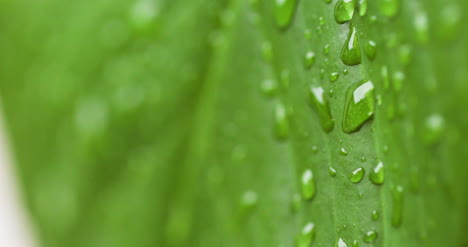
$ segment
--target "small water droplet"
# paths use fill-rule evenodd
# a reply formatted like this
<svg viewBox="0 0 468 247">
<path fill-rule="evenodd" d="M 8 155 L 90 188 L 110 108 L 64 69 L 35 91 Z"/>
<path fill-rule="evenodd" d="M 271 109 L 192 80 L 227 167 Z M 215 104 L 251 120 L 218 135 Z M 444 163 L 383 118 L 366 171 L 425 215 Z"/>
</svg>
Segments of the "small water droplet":
<svg viewBox="0 0 468 247">
<path fill-rule="evenodd" d="M 365 51 L 367 56 L 370 60 L 374 60 L 376 55 L 376 45 L 375 41 L 371 40 L 369 40 L 366 45 Z"/>
<path fill-rule="evenodd" d="M 317 153 L 318 151 L 318 147 L 315 145 L 314 144 L 311 148 L 311 149 L 313 153 Z"/>
<path fill-rule="evenodd" d="M 361 16 L 365 16 L 367 12 L 367 0 L 359 0 L 359 15 Z"/>
<path fill-rule="evenodd" d="M 314 180 L 312 171 L 309 169 L 308 169 L 303 172 L 301 180 L 302 195 L 304 199 L 309 200 L 311 200 L 315 195 L 316 191 L 315 182 Z"/>
<path fill-rule="evenodd" d="M 445 127 L 445 121 L 442 115 L 438 114 L 439 113 L 435 113 L 428 116 L 425 122 L 424 137 L 424 141 L 428 144 L 434 144 L 438 142 L 443 135 Z"/>
<path fill-rule="evenodd" d="M 358 168 L 354 170 L 353 170 L 349 177 L 350 181 L 354 183 L 359 183 L 361 181 L 365 174 L 365 170 L 362 168 Z"/>
<path fill-rule="evenodd" d="M 399 62 L 403 65 L 408 65 L 411 60 L 412 50 L 411 46 L 409 45 L 401 45 L 398 50 L 399 60 Z"/>
<path fill-rule="evenodd" d="M 404 73 L 400 71 L 397 71 L 393 73 L 393 87 L 396 92 L 397 92 L 401 91 L 405 77 Z"/>
<path fill-rule="evenodd" d="M 325 20 L 321 15 L 318 19 L 319 21 L 319 25 L 322 26 L 325 24 Z"/>
<path fill-rule="evenodd" d="M 315 87 L 311 86 L 309 92 L 309 101 L 311 105 L 318 115 L 319 117 L 320 123 L 322 127 L 325 132 L 329 132 L 333 130 L 334 124 L 331 114 L 330 106 L 328 100 L 325 96 L 324 89 L 321 87 Z"/>
<path fill-rule="evenodd" d="M 428 19 L 426 14 L 421 12 L 415 14 L 414 22 L 414 26 L 417 40 L 421 43 L 426 44 L 429 38 L 428 31 Z"/>
<path fill-rule="evenodd" d="M 300 209 L 301 205 L 301 198 L 299 194 L 298 193 L 294 193 L 294 194 L 291 200 L 291 210 L 292 212 L 296 212 Z"/>
<path fill-rule="evenodd" d="M 130 11 L 129 16 L 129 20 L 131 25 L 135 30 L 140 31 L 147 31 L 153 27 L 157 18 L 159 14 L 159 7 L 154 1 L 144 0 L 138 0 L 133 6 Z"/>
<path fill-rule="evenodd" d="M 341 24 L 350 21 L 353 17 L 355 9 L 355 1 L 353 0 L 338 0 L 335 6 L 334 12 L 334 16 L 337 23 Z"/>
<path fill-rule="evenodd" d="M 337 72 L 332 72 L 331 74 L 330 72 L 329 78 L 330 82 L 335 82 L 339 77 L 339 73 Z"/>
<path fill-rule="evenodd" d="M 372 220 L 376 221 L 377 220 L 379 219 L 380 215 L 379 211 L 377 210 L 373 210 L 372 213 Z"/>
<path fill-rule="evenodd" d="M 350 24 L 349 28 L 350 28 L 349 32 L 348 37 L 342 49 L 340 58 L 342 62 L 346 65 L 357 65 L 361 63 L 361 54 L 359 42 L 358 40 L 356 28 L 355 29 L 354 25 Z"/>
<path fill-rule="evenodd" d="M 324 47 L 324 54 L 327 55 L 329 54 L 330 48 L 330 44 L 326 44 Z"/>
<path fill-rule="evenodd" d="M 353 247 L 359 247 L 359 242 L 356 240 L 354 240 L 352 246 Z"/>
<path fill-rule="evenodd" d="M 343 147 L 341 148 L 340 149 L 338 153 L 342 156 L 347 156 L 348 155 L 348 151 L 344 148 Z"/>
<path fill-rule="evenodd" d="M 339 238 L 339 239 L 336 246 L 339 247 L 347 247 L 347 245 L 342 238 Z"/>
<path fill-rule="evenodd" d="M 344 75 L 348 75 L 349 71 L 347 69 L 343 69 L 343 73 Z"/>
<path fill-rule="evenodd" d="M 392 222 L 392 226 L 397 227 L 401 225 L 402 220 L 403 200 L 403 191 L 404 191 L 402 186 L 397 185 L 392 187 L 392 197 L 393 203 L 391 220 Z"/>
<path fill-rule="evenodd" d="M 331 177 L 335 177 L 337 173 L 337 172 L 333 167 L 329 167 L 329 174 Z"/>
<path fill-rule="evenodd" d="M 389 149 L 388 145 L 384 145 L 383 147 L 383 151 L 384 153 L 388 153 Z"/>
<path fill-rule="evenodd" d="M 462 13 L 463 9 L 458 6 L 452 3 L 449 3 L 444 7 L 440 13 L 440 18 L 439 18 L 441 26 L 441 36 L 444 38 L 452 38 L 458 28 L 461 21 L 463 15 Z"/>
<path fill-rule="evenodd" d="M 379 0 L 379 9 L 382 14 L 388 17 L 392 17 L 394 16 L 398 13 L 400 6 L 400 1 L 402 0 Z"/>
<path fill-rule="evenodd" d="M 295 247 L 310 247 L 312 243 L 315 238 L 315 227 L 314 223 L 310 222 L 305 225 L 297 238 Z"/>
<path fill-rule="evenodd" d="M 311 40 L 312 36 L 312 31 L 310 29 L 306 29 L 304 32 L 304 38 L 307 40 Z"/>
<path fill-rule="evenodd" d="M 369 16 L 369 21 L 370 23 L 374 23 L 377 22 L 377 16 L 373 15 L 371 16 Z"/>
<path fill-rule="evenodd" d="M 327 4 L 329 4 L 333 1 L 331 0 L 325 0 L 323 1 Z"/>
<path fill-rule="evenodd" d="M 330 89 L 329 92 L 329 96 L 332 98 L 334 95 L 335 91 L 332 89 Z"/>
<path fill-rule="evenodd" d="M 309 51 L 305 54 L 304 61 L 305 68 L 309 69 L 314 65 L 316 58 L 316 56 L 314 52 L 310 51 Z"/>
<path fill-rule="evenodd" d="M 278 139 L 283 140 L 287 138 L 289 134 L 289 125 L 287 113 L 286 109 L 283 104 L 277 104 L 275 111 L 275 134 Z"/>
<path fill-rule="evenodd" d="M 384 166 L 382 162 L 379 162 L 371 171 L 369 175 L 371 182 L 377 185 L 379 185 L 383 184 L 384 180 Z"/>
<path fill-rule="evenodd" d="M 342 125 L 343 131 L 346 133 L 351 133 L 359 130 L 362 125 L 367 121 L 373 117 L 374 111 L 374 84 L 370 81 L 362 81 L 354 85 L 353 85 L 348 89 Z"/>
<path fill-rule="evenodd" d="M 272 47 L 271 43 L 268 41 L 264 41 L 261 46 L 262 55 L 263 59 L 267 62 L 271 62 L 273 58 L 273 54 Z"/>
<path fill-rule="evenodd" d="M 361 162 L 366 162 L 367 160 L 368 159 L 364 156 L 362 157 L 361 158 Z"/>
<path fill-rule="evenodd" d="M 285 90 L 286 89 L 289 87 L 290 81 L 290 74 L 289 70 L 282 70 L 280 76 L 280 80 Z"/>
<path fill-rule="evenodd" d="M 295 13 L 297 2 L 297 0 L 275 0 L 275 13 L 276 23 L 279 28 L 284 29 L 288 27 L 292 21 L 293 18 Z"/>
<path fill-rule="evenodd" d="M 370 243 L 376 240 L 378 236 L 378 235 L 376 231 L 369 231 L 364 235 L 363 239 L 365 242 Z"/>
<path fill-rule="evenodd" d="M 258 197 L 256 192 L 251 190 L 247 190 L 249 191 L 244 192 L 241 198 L 241 202 L 240 203 L 242 208 L 245 209 L 251 209 L 255 207 L 257 205 Z"/>
</svg>

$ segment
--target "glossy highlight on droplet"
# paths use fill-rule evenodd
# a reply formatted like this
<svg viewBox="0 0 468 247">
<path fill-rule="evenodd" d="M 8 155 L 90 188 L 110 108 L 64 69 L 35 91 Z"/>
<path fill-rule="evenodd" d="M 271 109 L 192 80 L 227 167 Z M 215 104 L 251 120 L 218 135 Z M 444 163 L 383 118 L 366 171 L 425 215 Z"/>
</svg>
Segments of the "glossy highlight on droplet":
<svg viewBox="0 0 468 247">
<path fill-rule="evenodd" d="M 372 82 L 364 80 L 350 87 L 347 92 L 345 104 L 345 107 L 342 124 L 342 128 L 345 133 L 351 133 L 359 130 L 364 123 L 373 117 L 374 113 L 375 104 L 374 93 L 374 86 Z"/>
<path fill-rule="evenodd" d="M 355 10 L 355 1 L 353 0 L 338 0 L 335 6 L 334 12 L 334 16 L 337 23 L 342 24 L 351 20 L 353 17 Z"/>
<path fill-rule="evenodd" d="M 310 200 L 315 196 L 316 190 L 315 183 L 312 171 L 309 169 L 308 169 L 304 171 L 301 178 L 301 187 L 302 195 L 305 200 Z"/>
<path fill-rule="evenodd" d="M 292 20 L 294 16 L 298 0 L 274 0 L 275 2 L 275 17 L 277 26 L 281 29 L 284 29 L 288 27 L 292 21 Z"/>
<path fill-rule="evenodd" d="M 346 65 L 351 65 L 349 66 L 357 65 L 361 63 L 361 53 L 359 41 L 357 35 L 357 31 L 354 25 L 350 24 L 349 29 L 349 33 L 346 41 L 342 49 L 340 56 L 342 62 Z"/>
<path fill-rule="evenodd" d="M 326 132 L 328 132 L 332 131 L 334 126 L 334 122 L 332 118 L 330 106 L 324 90 L 322 87 L 319 87 L 311 86 L 308 93 L 309 95 L 309 102 L 312 107 L 316 112 L 319 118 L 319 120 L 323 130 Z"/>
</svg>

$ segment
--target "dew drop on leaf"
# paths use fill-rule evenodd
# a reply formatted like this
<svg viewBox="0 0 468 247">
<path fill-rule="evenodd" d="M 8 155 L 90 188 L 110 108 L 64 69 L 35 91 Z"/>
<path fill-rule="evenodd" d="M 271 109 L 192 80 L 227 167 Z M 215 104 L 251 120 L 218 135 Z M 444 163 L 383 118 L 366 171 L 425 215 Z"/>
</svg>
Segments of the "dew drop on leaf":
<svg viewBox="0 0 468 247">
<path fill-rule="evenodd" d="M 356 240 L 354 240 L 352 246 L 353 247 L 359 247 L 359 242 Z"/>
<path fill-rule="evenodd" d="M 280 75 L 280 79 L 281 83 L 284 88 L 285 89 L 289 88 L 290 80 L 290 74 L 289 70 L 282 70 Z"/>
<path fill-rule="evenodd" d="M 268 41 L 264 41 L 261 46 L 261 50 L 263 59 L 267 62 L 271 62 L 273 58 L 273 54 L 272 47 L 271 43 Z"/>
<path fill-rule="evenodd" d="M 412 56 L 412 49 L 410 45 L 404 44 L 406 45 L 401 45 L 398 50 L 398 52 L 399 60 L 400 64 L 404 65 L 408 65 L 411 60 Z"/>
<path fill-rule="evenodd" d="M 301 187 L 302 195 L 305 200 L 311 200 L 314 196 L 316 192 L 315 182 L 314 179 L 312 171 L 309 169 L 308 169 L 304 171 L 301 178 Z"/>
<path fill-rule="evenodd" d="M 344 148 L 343 147 L 341 148 L 340 149 L 338 153 L 342 156 L 347 156 L 348 155 L 348 151 Z"/>
<path fill-rule="evenodd" d="M 365 16 L 367 12 L 367 0 L 359 0 L 359 15 L 361 16 Z"/>
<path fill-rule="evenodd" d="M 338 0 L 336 3 L 334 11 L 334 16 L 337 23 L 341 24 L 350 21 L 353 17 L 355 10 L 355 1 L 353 0 Z"/>
<path fill-rule="evenodd" d="M 376 45 L 375 41 L 371 40 L 369 40 L 366 44 L 365 51 L 366 55 L 370 60 L 374 60 L 376 55 Z"/>
<path fill-rule="evenodd" d="M 445 121 L 442 115 L 435 113 L 427 117 L 425 123 L 425 128 L 423 133 L 424 137 L 424 141 L 428 144 L 434 144 L 438 142 L 442 136 L 444 132 L 445 126 Z"/>
<path fill-rule="evenodd" d="M 404 79 L 405 79 L 405 75 L 404 73 L 400 71 L 397 71 L 393 73 L 393 87 L 396 92 L 400 92 L 402 88 Z"/>
<path fill-rule="evenodd" d="M 337 173 L 337 172 L 333 167 L 329 167 L 329 174 L 331 177 L 335 177 Z"/>
<path fill-rule="evenodd" d="M 299 194 L 298 193 L 294 193 L 294 194 L 291 200 L 291 208 L 292 212 L 297 212 L 299 209 L 301 205 L 301 198 Z"/>
<path fill-rule="evenodd" d="M 342 238 L 338 238 L 340 239 L 337 241 L 336 247 L 347 247 L 347 245 Z"/>
<path fill-rule="evenodd" d="M 304 37 L 306 40 L 310 40 L 312 37 L 312 31 L 309 29 L 305 29 L 304 32 Z"/>
<path fill-rule="evenodd" d="M 314 144 L 311 148 L 311 149 L 313 153 L 317 153 L 318 151 L 318 147 L 315 145 Z"/>
<path fill-rule="evenodd" d="M 361 63 L 361 54 L 359 42 L 358 40 L 356 28 L 352 24 L 348 27 L 350 28 L 349 32 L 348 37 L 342 49 L 340 57 L 342 62 L 346 65 L 357 65 Z"/>
<path fill-rule="evenodd" d="M 353 170 L 350 175 L 349 178 L 351 182 L 355 183 L 359 183 L 361 181 L 365 174 L 365 170 L 362 168 L 358 168 L 354 170 Z"/>
<path fill-rule="evenodd" d="M 276 93 L 277 89 L 277 84 L 274 80 L 268 79 L 264 80 L 263 80 L 261 84 L 261 90 L 264 95 L 268 97 L 270 97 L 274 95 Z"/>
<path fill-rule="evenodd" d="M 370 231 L 366 232 L 363 238 L 364 241 L 368 243 L 370 243 L 376 240 L 378 236 L 377 232 L 375 231 Z"/>
<path fill-rule="evenodd" d="M 330 50 L 330 44 L 326 44 L 324 47 L 324 54 L 327 55 L 329 54 Z"/>
<path fill-rule="evenodd" d="M 344 114 L 342 122 L 342 128 L 345 133 L 351 133 L 357 131 L 365 122 L 373 117 L 375 104 L 374 93 L 374 84 L 370 81 L 363 81 L 351 86 L 347 91 Z"/>
<path fill-rule="evenodd" d="M 369 178 L 373 184 L 379 185 L 383 184 L 384 180 L 384 166 L 382 162 L 379 162 L 371 171 L 369 175 Z"/>
<path fill-rule="evenodd" d="M 330 4 L 332 1 L 333 0 L 323 0 L 325 3 Z"/>
<path fill-rule="evenodd" d="M 129 20 L 131 25 L 135 30 L 140 31 L 146 31 L 154 25 L 157 18 L 159 14 L 159 10 L 158 6 L 154 1 L 146 0 L 138 0 L 133 6 L 130 11 L 129 16 Z"/>
<path fill-rule="evenodd" d="M 242 208 L 249 209 L 255 207 L 257 203 L 258 199 L 257 193 L 255 191 L 249 190 L 244 192 L 241 198 L 241 202 L 240 203 Z"/>
<path fill-rule="evenodd" d="M 429 37 L 428 30 L 428 19 L 426 14 L 421 12 L 417 13 L 416 13 L 414 17 L 414 26 L 415 30 L 416 38 L 419 42 L 424 44 L 428 42 Z"/>
<path fill-rule="evenodd" d="M 322 127 L 325 132 L 329 132 L 333 130 L 334 124 L 331 114 L 330 106 L 327 98 L 326 97 L 324 89 L 321 87 L 317 87 L 311 86 L 309 90 L 309 102 L 318 115 L 320 123 Z"/>
<path fill-rule="evenodd" d="M 372 213 L 372 220 L 376 221 L 377 220 L 379 219 L 380 215 L 379 211 L 377 210 L 373 210 Z"/>
<path fill-rule="evenodd" d="M 275 2 L 275 15 L 276 23 L 279 28 L 284 29 L 289 26 L 292 21 L 293 18 L 295 13 L 297 2 L 297 0 L 274 0 Z"/>
<path fill-rule="evenodd" d="M 339 77 L 339 73 L 337 72 L 332 72 L 331 74 L 330 72 L 329 78 L 330 82 L 335 82 Z"/>
<path fill-rule="evenodd" d="M 275 134 L 278 139 L 283 140 L 287 138 L 289 134 L 289 126 L 288 117 L 286 109 L 283 104 L 277 104 L 275 110 Z"/>
<path fill-rule="evenodd" d="M 309 51 L 307 52 L 306 53 L 304 59 L 304 64 L 305 68 L 309 69 L 314 65 L 316 58 L 316 56 L 314 52 L 310 51 Z"/>
<path fill-rule="evenodd" d="M 343 69 L 343 73 L 344 75 L 348 75 L 349 72 L 348 69 Z"/>
<path fill-rule="evenodd" d="M 392 213 L 391 218 L 392 226 L 397 227 L 401 225 L 402 220 L 403 200 L 403 187 L 399 185 L 392 187 L 392 200 L 393 204 L 392 207 Z"/>
<path fill-rule="evenodd" d="M 392 17 L 396 15 L 398 13 L 400 6 L 400 1 L 402 0 L 380 0 L 378 1 L 379 5 L 379 9 L 382 14 L 388 17 Z"/>
<path fill-rule="evenodd" d="M 315 224 L 311 222 L 310 222 L 305 225 L 297 238 L 295 247 L 310 247 L 312 243 L 315 238 Z"/>
</svg>

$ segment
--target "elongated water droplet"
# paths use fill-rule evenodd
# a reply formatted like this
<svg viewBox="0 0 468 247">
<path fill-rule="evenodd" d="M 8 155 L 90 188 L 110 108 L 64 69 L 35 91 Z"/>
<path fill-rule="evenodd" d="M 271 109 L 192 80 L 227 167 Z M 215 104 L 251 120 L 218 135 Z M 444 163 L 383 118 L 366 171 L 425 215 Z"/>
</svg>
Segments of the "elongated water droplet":
<svg viewBox="0 0 468 247">
<path fill-rule="evenodd" d="M 337 241 L 336 247 L 347 247 L 347 245 L 342 238 L 339 238 L 338 243 Z"/>
<path fill-rule="evenodd" d="M 373 210 L 372 215 L 372 220 L 376 221 L 377 220 L 379 219 L 380 215 L 379 211 L 377 210 Z"/>
<path fill-rule="evenodd" d="M 335 177 L 337 173 L 337 172 L 333 167 L 329 167 L 329 174 L 331 177 Z"/>
<path fill-rule="evenodd" d="M 309 69 L 314 65 L 316 58 L 316 56 L 314 52 L 310 51 L 309 51 L 305 54 L 304 61 L 305 68 Z"/>
<path fill-rule="evenodd" d="M 426 14 L 421 12 L 415 15 L 414 23 L 414 27 L 416 32 L 416 37 L 419 42 L 424 44 L 428 42 L 429 37 L 428 32 L 428 19 Z"/>
<path fill-rule="evenodd" d="M 277 138 L 283 140 L 287 138 L 289 134 L 289 125 L 287 113 L 286 109 L 283 104 L 279 104 L 276 106 L 275 113 L 275 134 Z"/>
<path fill-rule="evenodd" d="M 349 177 L 350 181 L 354 183 L 359 183 L 361 181 L 365 174 L 365 170 L 362 168 L 358 168 L 353 171 L 352 172 Z"/>
<path fill-rule="evenodd" d="M 424 137 L 424 141 L 428 144 L 434 144 L 438 142 L 442 136 L 444 132 L 445 126 L 445 121 L 442 115 L 435 113 L 429 116 L 426 120 L 425 124 Z"/>
<path fill-rule="evenodd" d="M 400 1 L 402 0 L 379 0 L 379 9 L 382 14 L 388 17 L 392 17 L 394 16 L 398 13 L 400 6 Z"/>
<path fill-rule="evenodd" d="M 391 218 L 392 220 L 392 225 L 395 227 L 399 227 L 401 224 L 402 220 L 403 200 L 403 187 L 398 185 L 397 186 L 393 186 L 392 191 L 392 197 L 393 201 L 392 214 Z"/>
<path fill-rule="evenodd" d="M 268 79 L 263 81 L 262 80 L 261 86 L 261 90 L 264 95 L 270 97 L 274 95 L 276 93 L 277 89 L 277 83 L 273 80 Z"/>
<path fill-rule="evenodd" d="M 313 198 L 316 192 L 315 182 L 314 180 L 312 171 L 310 169 L 306 169 L 302 175 L 301 185 L 302 191 L 302 195 L 304 199 L 309 200 Z"/>
<path fill-rule="evenodd" d="M 357 65 L 361 63 L 361 54 L 359 42 L 358 40 L 356 28 L 351 23 L 349 32 L 348 37 L 342 49 L 340 58 L 344 64 L 352 66 L 353 65 Z"/>
<path fill-rule="evenodd" d="M 299 194 L 297 193 L 295 193 L 292 198 L 291 201 L 291 211 L 293 212 L 297 212 L 299 209 L 301 205 L 301 198 Z"/>
<path fill-rule="evenodd" d="M 359 247 L 359 242 L 356 240 L 354 240 L 352 246 L 353 247 Z"/>
<path fill-rule="evenodd" d="M 273 58 L 273 52 L 271 43 L 268 41 L 264 41 L 261 46 L 262 55 L 263 59 L 267 62 L 271 62 Z"/>
<path fill-rule="evenodd" d="M 370 243 L 376 240 L 378 236 L 378 235 L 376 231 L 369 231 L 364 235 L 363 239 L 365 242 Z"/>
<path fill-rule="evenodd" d="M 311 86 L 309 92 L 309 101 L 311 105 L 316 112 L 318 114 L 320 123 L 324 131 L 329 132 L 333 130 L 334 124 L 331 114 L 330 106 L 327 98 L 326 97 L 324 89 L 321 87 L 315 87 Z"/>
<path fill-rule="evenodd" d="M 347 156 L 348 155 L 348 151 L 344 148 L 343 147 L 341 148 L 340 149 L 338 153 L 342 156 Z"/>
<path fill-rule="evenodd" d="M 371 171 L 369 175 L 371 182 L 377 185 L 379 185 L 383 184 L 384 180 L 384 166 L 382 162 L 379 162 Z"/>
<path fill-rule="evenodd" d="M 326 44 L 324 47 L 324 54 L 327 55 L 329 54 L 330 50 L 330 44 Z"/>
<path fill-rule="evenodd" d="M 359 0 L 359 15 L 361 16 L 365 16 L 365 15 L 367 12 L 367 0 Z"/>
<path fill-rule="evenodd" d="M 369 40 L 366 45 L 365 51 L 367 56 L 370 60 L 374 60 L 376 55 L 376 45 L 375 41 Z"/>
<path fill-rule="evenodd" d="M 312 243 L 315 238 L 315 227 L 314 223 L 310 222 L 303 227 L 303 228 L 301 232 L 297 238 L 296 243 L 296 247 L 310 247 Z"/>
<path fill-rule="evenodd" d="M 347 92 L 346 102 L 343 119 L 342 126 L 344 133 L 351 133 L 357 131 L 365 122 L 373 117 L 375 100 L 374 97 L 374 84 L 370 81 L 362 81 L 350 87 Z"/>
<path fill-rule="evenodd" d="M 393 73 L 393 87 L 397 93 L 398 92 L 401 91 L 403 84 L 404 78 L 405 80 L 405 75 L 404 73 L 400 71 L 397 71 Z"/>
<path fill-rule="evenodd" d="M 412 50 L 411 46 L 409 45 L 401 45 L 398 50 L 399 60 L 399 62 L 403 65 L 408 65 L 411 60 Z"/>
<path fill-rule="evenodd" d="M 462 16 L 464 16 L 462 11 L 463 11 L 461 7 L 449 2 L 443 9 L 440 13 L 441 34 L 442 38 L 449 39 L 453 37 L 461 22 Z"/>
<path fill-rule="evenodd" d="M 277 26 L 282 29 L 284 29 L 289 26 L 294 16 L 297 3 L 297 0 L 275 0 L 275 14 Z"/>
<path fill-rule="evenodd" d="M 330 82 L 335 82 L 339 77 L 339 73 L 337 72 L 331 72 L 329 78 Z"/>
<path fill-rule="evenodd" d="M 334 16 L 337 23 L 341 24 L 350 21 L 353 17 L 355 9 L 355 1 L 353 0 L 338 0 L 335 6 L 334 12 Z"/>
</svg>

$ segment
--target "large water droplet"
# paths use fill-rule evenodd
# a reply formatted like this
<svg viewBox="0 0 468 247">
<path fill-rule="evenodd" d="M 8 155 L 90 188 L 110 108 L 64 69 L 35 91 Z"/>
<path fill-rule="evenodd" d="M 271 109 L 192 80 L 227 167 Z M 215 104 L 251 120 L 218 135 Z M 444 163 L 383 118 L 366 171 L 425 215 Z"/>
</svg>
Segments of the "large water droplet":
<svg viewBox="0 0 468 247">
<path fill-rule="evenodd" d="M 379 0 L 379 9 L 382 14 L 388 17 L 392 17 L 394 16 L 398 13 L 400 6 L 400 1 L 402 0 Z"/>
<path fill-rule="evenodd" d="M 289 134 L 289 125 L 287 113 L 286 109 L 283 104 L 277 104 L 275 111 L 275 134 L 277 138 L 283 140 L 287 138 Z"/>
<path fill-rule="evenodd" d="M 367 10 L 367 0 L 359 0 L 359 14 L 360 16 L 364 16 L 366 14 Z"/>
<path fill-rule="evenodd" d="M 395 228 L 401 225 L 402 220 L 403 200 L 403 187 L 398 185 L 397 186 L 393 186 L 392 191 L 392 195 L 393 205 L 391 218 L 392 224 Z"/>
<path fill-rule="evenodd" d="M 322 87 L 315 87 L 311 86 L 309 92 L 309 101 L 310 103 L 313 108 L 317 113 L 318 114 L 320 123 L 324 131 L 329 132 L 333 130 L 334 124 L 331 114 L 330 106 L 324 90 Z"/>
<path fill-rule="evenodd" d="M 338 153 L 342 156 L 347 156 L 348 155 L 348 151 L 344 148 L 342 147 L 340 148 Z"/>
<path fill-rule="evenodd" d="M 315 227 L 314 223 L 310 222 L 303 227 L 303 228 L 301 232 L 297 238 L 296 245 L 296 247 L 310 247 L 312 243 L 315 238 Z"/>
<path fill-rule="evenodd" d="M 313 198 L 316 192 L 315 182 L 314 180 L 312 171 L 310 169 L 306 169 L 302 175 L 301 181 L 302 195 L 304 199 L 309 200 Z"/>
<path fill-rule="evenodd" d="M 369 40 L 366 45 L 365 50 L 365 52 L 368 58 L 371 60 L 375 59 L 376 53 L 376 45 L 375 41 Z"/>
<path fill-rule="evenodd" d="M 347 94 L 343 119 L 342 124 L 343 131 L 346 133 L 351 133 L 357 131 L 365 122 L 373 117 L 375 100 L 374 97 L 374 84 L 370 81 L 363 81 L 351 86 L 348 90 Z"/>
<path fill-rule="evenodd" d="M 376 231 L 369 231 L 364 235 L 363 239 L 365 242 L 370 243 L 376 240 L 378 236 L 378 235 Z"/>
<path fill-rule="evenodd" d="M 340 58 L 344 64 L 352 66 L 353 65 L 357 65 L 361 63 L 361 54 L 359 42 L 358 40 L 356 28 L 351 23 L 349 32 L 348 37 L 342 49 Z"/>
<path fill-rule="evenodd" d="M 335 19 L 337 23 L 341 24 L 350 21 L 353 17 L 355 9 L 355 1 L 353 0 L 338 0 L 335 6 L 334 13 Z"/>
<path fill-rule="evenodd" d="M 365 174 L 365 170 L 362 168 L 358 168 L 353 171 L 352 172 L 349 177 L 350 181 L 354 183 L 359 183 L 361 181 Z"/>
<path fill-rule="evenodd" d="M 384 180 L 384 166 L 382 162 L 379 162 L 371 171 L 369 177 L 372 183 L 379 185 L 383 184 Z"/>
<path fill-rule="evenodd" d="M 288 27 L 292 20 L 294 16 L 297 3 L 297 0 L 275 0 L 275 16 L 277 25 L 282 29 Z"/>
<path fill-rule="evenodd" d="M 335 82 L 339 77 L 339 73 L 337 72 L 332 72 L 331 74 L 330 72 L 329 78 L 330 82 Z"/>
</svg>

